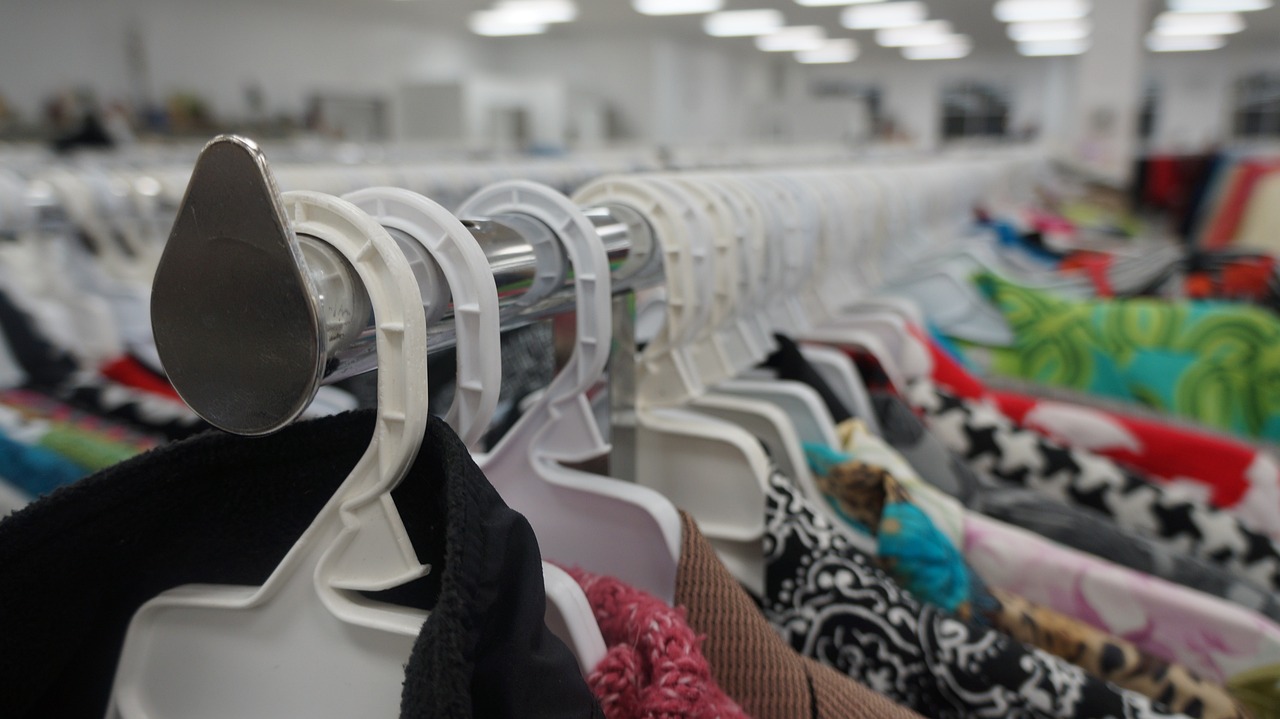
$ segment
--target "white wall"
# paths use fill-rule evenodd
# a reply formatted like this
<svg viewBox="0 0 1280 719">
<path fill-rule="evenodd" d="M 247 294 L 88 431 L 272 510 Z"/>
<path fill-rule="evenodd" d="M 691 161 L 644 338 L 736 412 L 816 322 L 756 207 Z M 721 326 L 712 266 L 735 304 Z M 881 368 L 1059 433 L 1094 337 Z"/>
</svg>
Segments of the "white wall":
<svg viewBox="0 0 1280 719">
<path fill-rule="evenodd" d="M 915 146 L 926 149 L 939 145 L 941 130 L 941 90 L 947 83 L 965 80 L 979 80 L 1007 88 L 1010 92 L 1012 129 L 1019 129 L 1033 125 L 1048 131 L 1057 130 L 1055 109 L 1060 103 L 1060 96 L 1053 91 L 1063 86 L 1062 76 L 1069 71 L 1070 60 L 1059 58 L 1027 59 L 989 55 L 949 61 L 860 60 L 852 64 L 808 67 L 794 65 L 789 69 L 788 94 L 793 98 L 804 97 L 813 78 L 837 78 L 881 87 L 883 114 L 892 118 L 910 135 Z"/>
<path fill-rule="evenodd" d="M 175 91 L 192 90 L 207 98 L 218 116 L 235 119 L 249 113 L 244 88 L 255 83 L 263 88 L 268 113 L 300 114 L 310 93 L 395 96 L 406 85 L 482 78 L 478 95 L 497 100 L 542 93 L 531 115 L 535 138 L 552 142 L 565 137 L 575 122 L 583 123 L 587 136 L 600 137 L 604 106 L 622 118 L 626 139 L 680 143 L 736 142 L 750 139 L 839 140 L 859 124 L 857 103 L 813 100 L 808 94 L 812 78 L 840 78 L 881 86 L 885 111 L 900 122 L 924 149 L 938 144 L 939 92 L 947 81 L 974 77 L 1007 85 L 1013 94 L 1013 127 L 1039 126 L 1048 141 L 1068 137 L 1077 61 L 1071 58 L 1026 59 L 991 52 L 955 62 L 909 62 L 870 55 L 848 66 L 802 67 L 786 58 L 758 53 L 741 42 L 664 40 L 640 35 L 565 34 L 554 37 L 483 39 L 454 28 L 446 32 L 388 0 L 389 8 L 371 14 L 366 6 L 314 0 L 43 0 L 36 2 L 9 1 L 0 6 L 0 95 L 30 117 L 54 89 L 90 85 L 106 99 L 132 99 L 142 92 L 157 100 Z M 1280 70 L 1280 48 L 1146 56 L 1147 73 L 1161 88 L 1155 148 L 1192 149 L 1228 139 L 1232 85 L 1240 75 L 1261 69 Z M 149 73 L 142 88 L 131 68 L 128 48 L 131 31 L 138 37 Z"/>
<path fill-rule="evenodd" d="M 488 60 L 494 71 L 515 78 L 556 76 L 565 83 L 572 98 L 588 96 L 614 108 L 626 119 L 628 134 L 637 138 L 651 138 L 655 130 L 652 88 L 653 82 L 652 41 L 644 38 L 622 36 L 616 37 L 562 38 L 550 43 L 546 38 L 514 38 L 478 41 L 479 50 Z"/>
<path fill-rule="evenodd" d="M 1150 148 L 1163 151 L 1192 151 L 1231 140 L 1231 112 L 1234 101 L 1234 83 L 1241 77 L 1261 70 L 1280 74 L 1280 49 L 1235 51 L 1229 47 L 1222 50 L 1199 53 L 1173 53 L 1152 55 L 1147 64 L 1148 73 L 1158 92 L 1157 121 Z"/>
<path fill-rule="evenodd" d="M 130 24 L 136 24 L 150 72 L 148 92 L 156 100 L 176 91 L 195 90 L 208 99 L 217 115 L 238 118 L 249 114 L 244 91 L 253 82 L 264 89 L 267 113 L 302 113 L 308 95 L 317 91 L 392 97 L 395 89 L 406 82 L 456 78 L 468 71 L 485 68 L 484 55 L 474 52 L 469 36 L 433 31 L 429 25 L 399 21 L 384 13 L 374 20 L 354 6 L 347 11 L 300 2 L 257 3 L 252 0 L 218 0 L 210 2 L 159 0 L 42 0 L 38 2 L 6 2 L 0 12 L 0 92 L 24 114 L 38 113 L 42 101 L 55 89 L 84 84 L 96 88 L 104 99 L 131 99 L 134 95 L 127 50 Z"/>
<path fill-rule="evenodd" d="M 634 35 L 597 36 L 561 38 L 553 42 L 538 39 L 492 43 L 493 49 L 487 52 L 495 71 L 511 77 L 558 77 L 567 85 L 571 106 L 590 105 L 611 107 L 624 118 L 624 137 L 673 143 L 726 142 L 752 136 L 750 109 L 767 95 L 768 59 L 757 52 L 744 53 L 725 44 L 694 44 Z"/>
</svg>

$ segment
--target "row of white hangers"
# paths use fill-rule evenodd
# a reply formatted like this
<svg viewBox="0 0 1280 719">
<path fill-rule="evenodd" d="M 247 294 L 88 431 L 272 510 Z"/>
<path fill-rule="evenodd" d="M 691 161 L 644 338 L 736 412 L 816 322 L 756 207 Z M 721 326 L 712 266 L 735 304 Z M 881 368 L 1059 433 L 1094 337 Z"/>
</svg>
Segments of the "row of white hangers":
<svg viewBox="0 0 1280 719">
<path fill-rule="evenodd" d="M 453 211 L 404 188 L 367 188 L 338 197 L 311 191 L 274 192 L 271 180 L 260 184 L 287 229 L 281 243 L 300 233 L 318 239 L 346 257 L 370 296 L 377 328 L 378 422 L 370 448 L 263 587 L 183 587 L 154 598 L 136 613 L 126 638 L 108 716 L 390 716 L 397 712 L 404 663 L 427 615 L 416 610 L 373 603 L 358 593 L 394 587 L 425 574 L 389 494 L 411 466 L 427 422 L 427 324 L 418 283 L 389 227 L 424 245 L 444 272 L 456 310 L 459 389 L 446 420 L 473 448 L 494 414 L 501 376 L 496 288 L 482 249 L 458 219 L 508 214 L 531 215 L 556 231 L 575 273 L 576 345 L 566 366 L 497 446 L 474 458 L 506 503 L 529 518 L 545 560 L 614 576 L 671 604 L 682 539 L 677 506 L 691 514 L 736 578 L 759 593 L 763 588 L 764 494 L 775 464 L 827 513 L 801 448 L 804 441 L 837 446 L 833 420 L 816 392 L 804 385 L 765 379 L 754 369 L 774 348 L 775 329 L 806 343 L 804 353 L 860 418 L 875 427 L 867 392 L 847 355 L 824 345 L 858 345 L 877 355 L 896 383 L 928 372 L 928 357 L 909 339 L 921 316 L 911 303 L 871 292 L 929 251 L 959 237 L 976 202 L 997 195 L 1019 194 L 1043 167 L 1037 157 L 1021 156 L 875 167 L 611 176 L 587 183 L 570 198 L 543 184 L 504 180 L 476 192 Z M 565 467 L 610 452 L 586 394 L 604 375 L 613 337 L 610 268 L 602 245 L 581 208 L 613 204 L 632 208 L 647 220 L 663 258 L 664 282 L 638 297 L 637 321 L 645 346 L 637 358 L 635 415 L 614 418 L 614 454 L 627 482 Z M 574 651 L 585 674 L 604 654 L 604 644 L 581 589 L 556 566 L 545 564 L 549 625 Z M 257 152 L 247 141 L 223 139 L 245 154 Z"/>
</svg>

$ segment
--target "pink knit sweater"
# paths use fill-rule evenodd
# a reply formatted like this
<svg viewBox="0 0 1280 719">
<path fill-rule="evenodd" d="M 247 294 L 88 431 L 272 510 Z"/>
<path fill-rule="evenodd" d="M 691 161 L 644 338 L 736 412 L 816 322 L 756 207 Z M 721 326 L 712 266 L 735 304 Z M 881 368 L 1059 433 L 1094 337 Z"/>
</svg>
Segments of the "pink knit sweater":
<svg viewBox="0 0 1280 719">
<path fill-rule="evenodd" d="M 656 598 L 610 577 L 594 575 L 578 569 L 566 569 L 583 588 L 609 651 L 587 678 L 591 690 L 599 701 L 608 719 L 747 719 L 746 713 L 714 683 L 709 665 L 700 648 L 703 639 L 686 624 L 684 610 L 671 608 Z"/>
</svg>

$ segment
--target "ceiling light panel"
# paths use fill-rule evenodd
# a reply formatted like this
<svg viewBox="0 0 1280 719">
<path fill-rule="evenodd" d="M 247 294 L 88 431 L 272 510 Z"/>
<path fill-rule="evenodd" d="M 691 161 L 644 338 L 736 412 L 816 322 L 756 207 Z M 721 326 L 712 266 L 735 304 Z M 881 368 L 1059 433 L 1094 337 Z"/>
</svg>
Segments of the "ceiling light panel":
<svg viewBox="0 0 1280 719">
<path fill-rule="evenodd" d="M 703 29 L 708 35 L 716 37 L 736 37 L 757 36 L 773 33 L 784 26 L 785 20 L 781 12 L 774 9 L 760 9 L 758 10 L 739 10 L 718 12 L 706 16 L 703 21 Z"/>
<path fill-rule="evenodd" d="M 1153 52 L 1178 52 L 1209 51 L 1219 49 L 1226 45 L 1226 37 L 1219 35 L 1179 35 L 1169 36 L 1152 34 L 1147 35 L 1146 42 L 1147 49 Z"/>
<path fill-rule="evenodd" d="M 632 7 L 641 14 L 656 16 L 698 14 L 713 12 L 720 10 L 723 5 L 723 0 L 632 0 Z"/>
<path fill-rule="evenodd" d="M 995 18 L 1003 22 L 1026 22 L 1056 20 L 1071 20 L 1085 17 L 1089 15 L 1091 8 L 1091 0 L 1001 0 L 995 4 L 993 11 Z"/>
<path fill-rule="evenodd" d="M 500 37 L 543 34 L 547 29 L 546 23 L 515 22 L 508 16 L 496 10 L 486 10 L 472 13 L 468 19 L 468 27 L 474 34 L 490 37 Z"/>
<path fill-rule="evenodd" d="M 820 47 L 816 49 L 796 52 L 795 56 L 798 61 L 805 64 L 824 64 L 847 63 L 852 62 L 858 58 L 859 49 L 855 40 L 844 38 L 839 39 L 829 39 Z"/>
<path fill-rule="evenodd" d="M 883 29 L 876 32 L 876 43 L 884 47 L 899 47 L 938 44 L 946 41 L 954 36 L 951 24 L 944 20 L 934 20 L 907 27 Z"/>
<path fill-rule="evenodd" d="M 1221 12 L 1249 12 L 1270 9 L 1273 5 L 1272 0 L 1168 0 L 1168 7 L 1170 11 L 1192 13 Z"/>
<path fill-rule="evenodd" d="M 1063 56 L 1080 55 L 1087 51 L 1090 45 L 1087 39 L 1045 41 L 1017 43 L 1017 50 L 1021 55 L 1031 57 Z"/>
<path fill-rule="evenodd" d="M 910 60 L 940 60 L 959 59 L 968 56 L 972 49 L 972 42 L 965 36 L 957 36 L 945 43 L 933 45 L 902 47 L 901 52 L 904 58 Z"/>
<path fill-rule="evenodd" d="M 1156 17 L 1154 25 L 1154 32 L 1159 35 L 1173 36 L 1178 35 L 1222 35 L 1238 33 L 1245 29 L 1245 23 L 1242 16 L 1236 13 L 1186 13 L 1164 12 Z"/>
<path fill-rule="evenodd" d="M 1015 42 L 1054 41 L 1061 40 L 1076 40 L 1088 37 L 1092 28 L 1089 19 L 1077 19 L 1073 20 L 1062 20 L 1012 23 L 1007 26 L 1008 37 Z"/>
<path fill-rule="evenodd" d="M 852 29 L 879 29 L 905 27 L 918 24 L 925 21 L 928 15 L 927 8 L 923 2 L 910 1 L 906 2 L 888 2 L 851 6 L 842 11 L 841 20 L 844 27 Z"/>
<path fill-rule="evenodd" d="M 783 28 L 773 33 L 757 37 L 755 42 L 758 49 L 768 52 L 792 52 L 817 50 L 826 43 L 825 31 L 820 26 L 793 26 Z"/>
<path fill-rule="evenodd" d="M 858 4 L 867 4 L 871 3 L 882 2 L 882 0 L 795 0 L 796 4 L 805 7 L 815 7 L 844 6 Z"/>
<path fill-rule="evenodd" d="M 504 16 L 512 23 L 530 25 L 564 23 L 571 22 L 577 18 L 578 8 L 574 0 L 502 0 L 494 6 L 494 11 Z"/>
</svg>

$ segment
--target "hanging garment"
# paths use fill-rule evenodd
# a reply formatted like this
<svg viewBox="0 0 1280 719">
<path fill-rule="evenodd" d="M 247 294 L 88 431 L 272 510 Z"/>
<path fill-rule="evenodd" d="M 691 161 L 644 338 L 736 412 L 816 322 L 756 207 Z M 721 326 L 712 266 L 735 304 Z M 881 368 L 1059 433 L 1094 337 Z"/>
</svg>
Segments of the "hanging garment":
<svg viewBox="0 0 1280 719">
<path fill-rule="evenodd" d="M 9 351 L 20 367 L 28 383 L 45 387 L 57 386 L 69 380 L 77 369 L 76 361 L 71 355 L 52 344 L 36 325 L 31 316 L 21 310 L 5 292 L 0 291 L 0 332 Z"/>
<path fill-rule="evenodd" d="M 918 715 L 852 679 L 794 651 L 769 625 L 752 599 L 721 563 L 709 541 L 701 534 L 691 516 L 682 512 L 682 548 L 676 579 L 675 603 L 685 608 L 688 625 L 706 638 L 702 648 L 717 684 L 751 716 L 760 719 L 920 719 Z"/>
<path fill-rule="evenodd" d="M 1280 540 L 1280 465 L 1271 452 L 1241 439 L 1221 434 L 1168 417 L 1146 416 L 1147 410 L 1059 388 L 1049 388 L 1024 381 L 999 378 L 985 382 L 974 376 L 939 347 L 932 346 L 933 377 L 940 386 L 965 399 L 980 399 L 990 402 L 1013 421 L 1071 447 L 1089 450 L 1124 463 L 1168 484 L 1177 485 L 1180 493 L 1190 492 L 1237 517 L 1249 528 Z"/>
<path fill-rule="evenodd" d="M 1280 439 L 1280 387 L 1269 389 L 1280 372 L 1280 317 L 1250 306 L 1207 302 L 1169 302 L 1144 298 L 1074 302 L 1011 284 L 988 274 L 978 277 L 978 286 L 999 309 L 1017 336 L 1013 347 L 992 349 L 994 372 L 1137 402 L 1246 436 Z"/>
<path fill-rule="evenodd" d="M 1139 693 L 1171 709 L 1196 717 L 1230 719 L 1243 716 L 1238 706 L 1222 688 L 1197 677 L 1184 667 L 1147 655 L 1131 643 L 1111 636 L 1089 625 L 1006 592 L 989 589 L 966 564 L 960 550 L 930 522 L 926 515 L 911 505 L 911 496 L 889 473 L 880 468 L 847 458 L 842 462 L 836 453 L 808 447 L 820 488 L 837 510 L 838 518 L 877 538 L 877 565 L 919 600 L 996 629 L 1020 642 L 1055 655 L 1087 670 L 1092 676 Z"/>
<path fill-rule="evenodd" d="M 1235 242 L 1238 246 L 1265 250 L 1271 252 L 1280 252 L 1280 211 L 1277 207 L 1280 201 L 1280 168 L 1275 168 L 1269 173 L 1259 178 L 1248 201 L 1241 223 L 1236 232 Z"/>
<path fill-rule="evenodd" d="M 1255 191 L 1262 182 L 1280 172 L 1280 167 L 1274 161 L 1258 160 L 1248 160 L 1241 162 L 1211 223 L 1207 228 L 1201 243 L 1203 247 L 1220 248 L 1234 243 L 1240 234 L 1242 222 L 1249 211 L 1255 199 Z"/>
<path fill-rule="evenodd" d="M 134 449 L 135 454 L 151 449 L 161 444 L 161 440 L 155 436 L 139 432 L 134 427 L 80 410 L 68 404 L 36 391 L 22 389 L 0 390 L 0 407 L 7 411 L 0 412 L 0 416 L 10 416 L 10 410 L 20 416 L 21 422 L 58 424 L 98 436 L 107 441 Z"/>
<path fill-rule="evenodd" d="M 686 717 L 690 719 L 746 719 L 746 714 L 716 685 L 707 661 L 700 651 L 701 638 L 687 624 L 681 611 L 665 605 L 662 601 L 615 578 L 597 575 L 575 568 L 566 568 L 568 572 L 584 591 L 608 648 L 607 654 L 592 670 L 586 680 L 608 719 L 641 719 L 651 717 Z"/>
<path fill-rule="evenodd" d="M 766 594 L 762 604 L 766 617 L 796 650 L 868 683 L 871 687 L 931 717 L 1149 717 L 1172 716 L 1143 696 L 1119 689 L 1088 676 L 1083 670 L 1037 649 L 1029 650 L 994 631 L 980 629 L 916 601 L 863 556 L 792 487 L 790 480 L 774 471 L 766 493 Z"/>
<path fill-rule="evenodd" d="M 912 493 L 914 505 L 926 514 L 937 529 L 958 546 L 962 540 L 964 528 L 963 507 L 958 500 L 930 487 L 908 461 L 882 438 L 871 433 L 861 421 L 853 420 L 838 424 L 836 431 L 841 459 L 850 458 L 884 469 L 899 483 Z"/>
<path fill-rule="evenodd" d="M 84 411 L 122 422 L 142 432 L 159 435 L 171 440 L 184 439 L 209 429 L 209 425 L 183 404 L 175 402 L 94 376 L 78 376 L 51 390 L 53 396 Z"/>
<path fill-rule="evenodd" d="M 964 555 L 989 584 L 1086 622 L 1111 635 L 1125 639 L 1149 654 L 1183 665 L 1200 676 L 1231 687 L 1235 676 L 1280 669 L 1280 626 L 1252 612 L 1188 588 L 1175 585 L 1060 546 L 1031 533 L 979 515 L 972 515 L 968 524 Z M 1266 701 L 1258 704 L 1243 694 L 1235 695 L 1257 714 L 1280 705 L 1280 694 L 1273 686 Z"/>
<path fill-rule="evenodd" d="M 927 477 L 931 485 L 961 500 L 966 508 L 1033 532 L 1068 547 L 1089 553 L 1128 568 L 1226 599 L 1280 621 L 1280 596 L 1253 583 L 1242 581 L 1218 567 L 1125 529 L 1091 511 L 1067 507 L 1034 491 L 985 485 L 967 466 L 948 451 L 899 396 L 877 391 L 872 396 L 886 440 L 906 457 L 922 476 Z"/>
<path fill-rule="evenodd" d="M 914 504 L 910 492 L 883 468 L 857 459 L 836 449 L 805 444 L 805 451 L 819 488 L 840 519 L 861 533 L 875 538 L 878 564 L 904 588 L 923 601 L 965 618 L 972 617 L 973 585 L 977 578 L 971 575 L 956 544 L 936 527 L 927 514 Z"/>
<path fill-rule="evenodd" d="M 166 377 L 157 374 L 137 359 L 131 356 L 123 356 L 116 359 L 100 368 L 100 373 L 105 377 L 123 385 L 128 386 L 176 401 L 181 401 L 181 399 Z"/>
<path fill-rule="evenodd" d="M 9 484 L 29 497 L 39 497 L 80 480 L 87 472 L 56 452 L 37 446 L 25 445 L 0 431 L 0 475 Z"/>
<path fill-rule="evenodd" d="M 925 379 L 911 386 L 908 400 L 925 415 L 927 425 L 947 447 L 961 456 L 979 476 L 1001 485 L 1029 488 L 1064 505 L 1085 508 L 1112 519 L 1118 524 L 1225 569 L 1241 579 L 1275 590 L 1280 589 L 1280 550 L 1270 538 L 1247 529 L 1229 515 L 1193 499 L 1180 498 L 1111 461 L 1087 451 L 1068 449 L 1030 430 L 1021 429 L 989 405 L 967 401 L 939 389 Z"/>
<path fill-rule="evenodd" d="M 0 523 L 0 561 L 6 581 L 0 584 L 0 671 L 7 681 L 0 695 L 0 717 L 102 717 L 126 628 L 137 607 L 161 592 L 190 583 L 261 585 L 330 497 L 365 450 L 374 425 L 374 412 L 365 411 L 294 424 L 269 437 L 245 438 L 213 433 L 160 449 L 97 474 L 33 504 Z M 432 420 L 411 471 L 393 494 L 420 559 L 434 568 L 426 577 L 373 597 L 431 611 L 408 659 L 401 703 L 401 717 L 601 717 L 600 709 L 582 679 L 572 653 L 544 627 L 545 598 L 537 542 L 525 518 L 506 507 L 472 461 L 466 448 L 442 421 Z"/>
<path fill-rule="evenodd" d="M 1271 254 L 1251 254 L 1240 251 L 1220 252 L 1202 252 L 1193 250 L 1186 260 L 1186 274 L 1179 285 L 1170 286 L 1166 293 L 1180 292 L 1162 295 L 1199 300 L 1214 300 L 1249 303 L 1274 311 L 1280 310 L 1280 300 L 1277 296 L 1277 261 Z"/>
<path fill-rule="evenodd" d="M 1015 640 L 1044 650 L 1079 666 L 1093 676 L 1145 696 L 1173 711 L 1204 719 L 1245 719 L 1250 715 L 1224 688 L 1197 676 L 1184 667 L 1148 655 L 1129 642 L 1115 637 L 1073 618 L 1035 604 L 1004 590 L 992 589 L 992 594 L 999 606 L 987 616 L 997 629 Z"/>
<path fill-rule="evenodd" d="M 838 423 L 852 418 L 852 413 L 836 395 L 824 378 L 820 375 L 803 355 L 798 345 L 788 337 L 775 333 L 774 338 L 778 348 L 764 361 L 763 365 L 776 371 L 778 379 L 801 382 L 817 392 L 822 399 L 833 419 Z"/>
<path fill-rule="evenodd" d="M 25 416 L 21 410 L 0 402 L 0 430 L 13 439 L 30 446 L 46 449 L 77 465 L 85 475 L 136 455 L 142 451 L 139 447 L 115 439 L 89 426 L 78 425 L 67 422 Z"/>
</svg>

